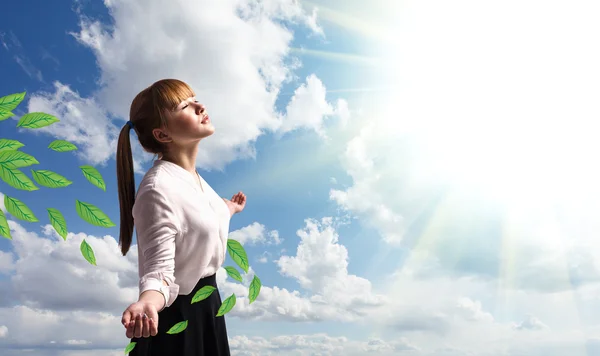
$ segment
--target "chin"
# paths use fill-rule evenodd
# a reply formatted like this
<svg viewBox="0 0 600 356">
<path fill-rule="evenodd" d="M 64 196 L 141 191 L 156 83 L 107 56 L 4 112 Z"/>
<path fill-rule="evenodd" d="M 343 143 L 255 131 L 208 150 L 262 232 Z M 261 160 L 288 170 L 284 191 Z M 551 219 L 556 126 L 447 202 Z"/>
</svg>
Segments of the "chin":
<svg viewBox="0 0 600 356">
<path fill-rule="evenodd" d="M 211 126 L 210 128 L 205 128 L 207 129 L 203 130 L 202 136 L 204 137 L 208 137 L 215 133 L 215 128 Z"/>
</svg>

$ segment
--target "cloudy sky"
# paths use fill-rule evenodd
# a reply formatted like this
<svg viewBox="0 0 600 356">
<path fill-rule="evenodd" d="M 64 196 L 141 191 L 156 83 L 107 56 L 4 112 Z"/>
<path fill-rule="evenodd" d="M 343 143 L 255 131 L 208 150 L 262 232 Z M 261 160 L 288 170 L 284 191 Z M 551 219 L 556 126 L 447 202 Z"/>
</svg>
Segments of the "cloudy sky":
<svg viewBox="0 0 600 356">
<path fill-rule="evenodd" d="M 31 177 L 30 168 L 56 170 L 74 183 L 65 188 L 21 191 L 0 180 L 0 193 L 25 202 L 40 221 L 27 223 L 6 212 L 12 240 L 0 238 L 0 355 L 80 356 L 121 355 L 128 342 L 119 321 L 123 309 L 137 297 L 137 249 L 122 258 L 117 245 L 118 228 L 95 227 L 78 218 L 75 200 L 95 204 L 118 224 L 118 204 L 114 158 L 117 136 L 135 94 L 159 78 L 179 78 L 191 84 L 210 113 L 218 132 L 201 144 L 197 168 L 216 191 L 227 198 L 241 189 L 249 196 L 246 210 L 232 219 L 231 236 L 245 245 L 252 266 L 240 284 L 218 271 L 221 296 L 237 295 L 237 305 L 226 317 L 234 355 L 386 355 L 579 356 L 600 355 L 600 170 L 597 165 L 600 82 L 600 4 L 594 0 L 545 1 L 339 0 L 181 0 L 23 1 L 4 3 L 0 34 L 0 96 L 27 91 L 25 99 L 10 118 L 0 122 L 0 138 L 19 140 L 40 163 L 22 170 Z M 29 112 L 48 112 L 61 121 L 37 130 L 16 128 L 19 117 Z M 64 214 L 69 232 L 65 242 L 51 227 L 46 208 L 56 208 Z M 81 165 L 94 165 L 106 180 L 106 192 L 90 184 L 79 169 Z M 153 158 L 134 147 L 138 183 Z M 248 285 L 256 273 L 264 284 L 257 302 L 248 304 Z M 47 145 L 58 138 L 78 145 L 76 152 L 53 152 Z M 87 264 L 78 249 L 83 239 L 94 249 L 98 266 Z"/>
</svg>

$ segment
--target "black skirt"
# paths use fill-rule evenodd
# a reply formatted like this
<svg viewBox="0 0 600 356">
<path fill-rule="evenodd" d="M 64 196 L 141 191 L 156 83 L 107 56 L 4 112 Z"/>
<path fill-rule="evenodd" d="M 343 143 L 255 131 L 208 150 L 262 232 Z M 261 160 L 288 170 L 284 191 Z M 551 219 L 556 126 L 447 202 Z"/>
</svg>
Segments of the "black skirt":
<svg viewBox="0 0 600 356">
<path fill-rule="evenodd" d="M 157 335 L 146 338 L 132 338 L 131 342 L 137 342 L 135 347 L 128 356 L 230 356 L 230 352 L 224 316 L 215 316 L 222 303 L 218 288 L 207 298 L 191 305 L 191 300 L 197 291 L 203 287 L 209 285 L 217 288 L 216 280 L 216 274 L 199 280 L 193 291 L 187 295 L 179 295 L 171 306 L 159 312 L 159 322 Z M 188 320 L 187 329 L 177 334 L 167 334 L 168 330 L 176 324 Z"/>
</svg>

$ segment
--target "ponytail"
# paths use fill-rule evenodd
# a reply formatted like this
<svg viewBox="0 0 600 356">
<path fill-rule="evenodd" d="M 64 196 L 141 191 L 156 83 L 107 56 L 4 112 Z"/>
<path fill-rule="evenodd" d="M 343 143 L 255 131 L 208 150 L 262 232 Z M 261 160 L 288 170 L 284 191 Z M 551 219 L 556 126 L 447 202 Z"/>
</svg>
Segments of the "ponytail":
<svg viewBox="0 0 600 356">
<path fill-rule="evenodd" d="M 131 246 L 134 224 L 132 211 L 135 198 L 135 182 L 132 152 L 130 138 L 130 133 L 132 125 L 129 121 L 122 129 L 118 139 L 116 159 L 117 177 L 119 202 L 120 206 L 120 227 L 119 244 L 124 257 Z"/>
</svg>

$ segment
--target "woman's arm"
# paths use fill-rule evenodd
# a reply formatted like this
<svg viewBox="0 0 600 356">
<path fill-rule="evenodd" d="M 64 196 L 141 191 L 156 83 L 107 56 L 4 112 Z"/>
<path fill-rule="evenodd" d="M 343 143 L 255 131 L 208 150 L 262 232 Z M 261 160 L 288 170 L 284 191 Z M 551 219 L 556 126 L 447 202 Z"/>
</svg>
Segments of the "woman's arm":
<svg viewBox="0 0 600 356">
<path fill-rule="evenodd" d="M 127 337 L 146 337 L 156 334 L 158 325 L 158 312 L 172 304 L 177 297 L 180 288 L 175 282 L 174 272 L 175 238 L 179 231 L 179 220 L 165 194 L 154 188 L 141 190 L 136 199 L 133 215 L 138 238 L 139 262 L 143 274 L 140 276 L 138 301 L 130 305 L 123 314 L 122 322 L 127 330 L 126 333 Z"/>
</svg>

